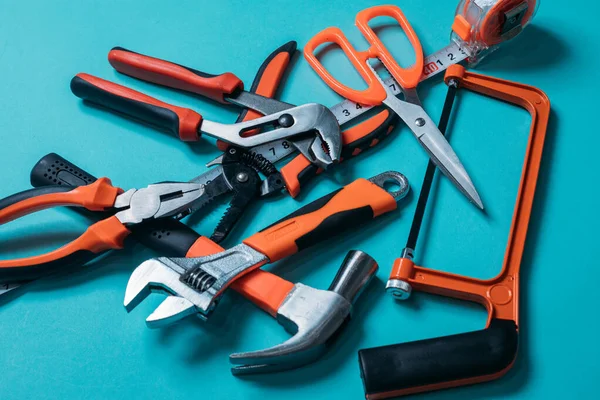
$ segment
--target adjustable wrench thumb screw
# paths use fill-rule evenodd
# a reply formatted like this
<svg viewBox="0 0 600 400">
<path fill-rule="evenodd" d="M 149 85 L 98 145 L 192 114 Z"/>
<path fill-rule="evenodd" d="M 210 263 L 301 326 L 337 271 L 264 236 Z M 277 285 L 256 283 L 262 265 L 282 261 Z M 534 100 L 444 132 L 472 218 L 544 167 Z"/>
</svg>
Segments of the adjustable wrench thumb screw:
<svg viewBox="0 0 600 400">
<path fill-rule="evenodd" d="M 278 322 L 294 336 L 283 343 L 267 349 L 251 352 L 230 354 L 230 361 L 234 364 L 242 364 L 232 368 L 232 374 L 237 375 L 278 372 L 297 368 L 315 361 L 325 353 L 328 345 L 345 324 L 351 313 L 353 304 L 377 272 L 378 266 L 373 258 L 361 251 L 350 251 L 346 257 L 327 291 L 316 289 L 297 283 L 278 309 L 276 317 Z"/>
</svg>

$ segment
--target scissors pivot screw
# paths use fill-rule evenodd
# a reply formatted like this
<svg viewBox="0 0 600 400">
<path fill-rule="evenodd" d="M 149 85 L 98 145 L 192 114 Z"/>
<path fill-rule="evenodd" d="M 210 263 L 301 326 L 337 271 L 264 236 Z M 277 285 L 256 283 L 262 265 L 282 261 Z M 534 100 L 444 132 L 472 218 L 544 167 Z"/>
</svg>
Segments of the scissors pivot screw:
<svg viewBox="0 0 600 400">
<path fill-rule="evenodd" d="M 418 127 L 423 127 L 426 123 L 426 121 L 422 118 L 417 118 L 415 122 Z"/>
</svg>

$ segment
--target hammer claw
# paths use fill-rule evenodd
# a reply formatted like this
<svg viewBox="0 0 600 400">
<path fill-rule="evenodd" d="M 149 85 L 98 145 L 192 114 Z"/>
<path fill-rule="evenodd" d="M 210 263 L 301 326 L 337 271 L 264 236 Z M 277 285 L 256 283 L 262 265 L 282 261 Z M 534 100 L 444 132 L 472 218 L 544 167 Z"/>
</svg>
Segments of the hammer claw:
<svg viewBox="0 0 600 400">
<path fill-rule="evenodd" d="M 312 347 L 307 345 L 299 346 L 294 350 L 286 349 L 287 354 L 284 354 L 279 347 L 284 346 L 287 342 L 269 349 L 254 352 L 238 353 L 230 355 L 230 362 L 233 364 L 241 364 L 231 368 L 232 375 L 246 375 L 279 372 L 295 369 L 313 362 L 320 358 L 326 351 L 326 345 L 321 345 Z"/>
<path fill-rule="evenodd" d="M 293 335 L 290 339 L 276 346 L 259 351 L 230 354 L 230 362 L 237 365 L 231 370 L 234 375 L 243 375 L 284 371 L 300 367 L 315 361 L 325 353 L 328 345 L 343 328 L 351 313 L 352 305 L 364 288 L 374 276 L 378 268 L 376 262 L 368 254 L 358 251 L 350 251 L 344 261 L 328 290 L 321 290 L 297 283 L 287 296 L 277 311 L 277 320 L 285 329 Z"/>
</svg>

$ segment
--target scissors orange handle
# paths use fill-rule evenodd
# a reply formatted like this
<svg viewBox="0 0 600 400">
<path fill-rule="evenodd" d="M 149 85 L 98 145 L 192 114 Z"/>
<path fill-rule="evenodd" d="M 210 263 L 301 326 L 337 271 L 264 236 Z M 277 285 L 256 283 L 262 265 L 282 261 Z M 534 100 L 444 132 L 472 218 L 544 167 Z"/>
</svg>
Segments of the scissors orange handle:
<svg viewBox="0 0 600 400">
<path fill-rule="evenodd" d="M 372 58 L 379 59 L 399 84 L 406 89 L 415 88 L 419 82 L 423 69 L 424 59 L 422 47 L 418 38 L 412 27 L 399 7 L 386 5 L 368 8 L 358 13 L 355 21 L 358 28 L 371 46 L 365 51 L 357 51 L 339 28 L 331 27 L 324 30 L 313 37 L 307 44 L 304 51 L 304 55 L 310 65 L 325 82 L 338 94 L 357 103 L 372 105 L 380 105 L 386 99 L 387 95 L 374 72 L 369 66 L 368 60 Z M 415 63 L 409 68 L 401 68 L 369 24 L 372 19 L 383 16 L 394 18 L 403 29 L 409 40 L 415 53 Z M 328 43 L 335 43 L 340 47 L 367 85 L 367 89 L 361 91 L 350 88 L 336 80 L 317 58 L 315 52 L 318 47 Z"/>
</svg>

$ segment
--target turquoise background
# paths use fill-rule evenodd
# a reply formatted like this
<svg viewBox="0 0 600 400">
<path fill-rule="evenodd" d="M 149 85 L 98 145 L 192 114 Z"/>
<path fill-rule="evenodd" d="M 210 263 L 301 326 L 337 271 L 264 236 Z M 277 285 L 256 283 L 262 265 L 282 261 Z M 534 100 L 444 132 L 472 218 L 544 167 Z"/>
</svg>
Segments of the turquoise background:
<svg viewBox="0 0 600 400">
<path fill-rule="evenodd" d="M 359 399 L 363 394 L 356 354 L 358 349 L 481 329 L 487 316 L 480 306 L 416 292 L 409 302 L 397 303 L 382 291 L 392 264 L 405 243 L 416 202 L 414 194 L 397 211 L 349 234 L 273 266 L 284 278 L 326 289 L 348 249 L 366 250 L 380 263 L 379 278 L 360 299 L 349 327 L 324 359 L 308 367 L 276 375 L 235 378 L 229 374 L 228 353 L 269 347 L 290 337 L 276 322 L 234 293 L 228 293 L 208 324 L 192 318 L 163 330 L 146 329 L 144 319 L 163 298 L 155 294 L 128 315 L 122 307 L 124 289 L 132 268 L 156 254 L 138 245 L 113 253 L 84 269 L 39 281 L 0 299 L 0 395 L 1 399 L 215 398 Z M 208 143 L 188 145 L 152 129 L 81 103 L 69 90 L 69 81 L 77 72 L 87 72 L 140 90 L 167 101 L 199 110 L 209 119 L 233 123 L 236 112 L 202 99 L 147 84 L 114 72 L 105 56 L 113 46 L 121 46 L 213 73 L 233 71 L 249 85 L 260 63 L 272 50 L 291 39 L 302 45 L 325 26 L 338 25 L 362 46 L 353 19 L 359 10 L 379 3 L 371 1 L 113 1 L 0 1 L 0 121 L 1 197 L 29 188 L 29 171 L 39 158 L 53 150 L 95 174 L 107 176 L 125 189 L 163 180 L 187 180 L 205 170 L 204 164 L 219 153 Z M 598 385 L 598 244 L 597 134 L 598 42 L 596 3 L 544 0 L 535 21 L 521 36 L 486 59 L 477 71 L 539 87 L 549 94 L 553 108 L 521 276 L 520 352 L 514 368 L 502 379 L 490 383 L 428 394 L 424 398 L 596 398 Z M 450 140 L 472 177 L 487 208 L 487 216 L 478 212 L 444 179 L 439 180 L 417 252 L 417 260 L 421 265 L 481 278 L 493 277 L 501 267 L 531 119 L 525 110 L 466 92 L 460 92 Z M 388 142 L 313 181 L 296 201 L 287 197 L 254 205 L 227 243 L 228 247 L 298 207 L 360 177 L 369 177 L 391 168 L 407 174 L 417 194 L 427 160 L 407 128 L 398 128 Z M 47 211 L 0 228 L 1 258 L 33 254 L 76 237 L 87 225 L 85 218 L 65 209 Z M 427 55 L 447 45 L 456 2 L 445 0 L 401 0 L 399 4 L 418 33 Z M 340 100 L 299 56 L 290 73 L 280 99 L 297 104 L 314 101 L 331 106 Z M 426 109 L 435 121 L 439 118 L 446 89 L 439 79 L 419 90 Z M 199 232 L 209 234 L 223 211 L 224 205 L 191 222 Z M 346 82 L 359 84 L 351 71 L 339 69 Z"/>
</svg>

